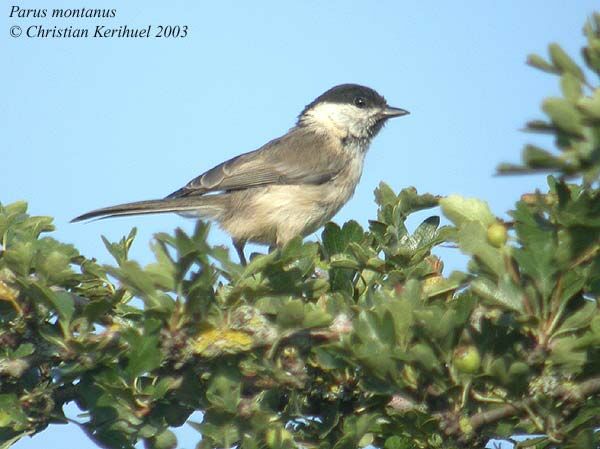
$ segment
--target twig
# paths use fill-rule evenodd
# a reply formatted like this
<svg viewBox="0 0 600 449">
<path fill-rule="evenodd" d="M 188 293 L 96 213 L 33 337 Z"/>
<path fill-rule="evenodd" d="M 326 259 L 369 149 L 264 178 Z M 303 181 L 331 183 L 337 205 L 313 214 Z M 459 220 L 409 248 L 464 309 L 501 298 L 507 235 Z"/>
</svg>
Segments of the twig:
<svg viewBox="0 0 600 449">
<path fill-rule="evenodd" d="M 473 431 L 483 426 L 500 420 L 509 417 L 518 415 L 533 404 L 534 400 L 530 398 L 514 404 L 507 404 L 492 409 L 477 413 L 470 418 L 470 423 Z M 560 387 L 557 389 L 557 393 L 563 400 L 577 402 L 583 401 L 588 396 L 593 393 L 600 391 L 600 377 L 596 377 L 582 382 L 579 386 L 574 388 Z"/>
<path fill-rule="evenodd" d="M 511 404 L 505 404 L 505 405 L 481 412 L 478 413 L 472 416 L 470 420 L 471 427 L 475 430 L 483 426 L 520 413 L 520 409 L 515 406 Z M 529 399 L 522 402 L 533 402 Z"/>
<path fill-rule="evenodd" d="M 587 396 L 600 390 L 600 377 L 596 377 L 583 382 L 578 386 L 567 387 L 561 386 L 557 388 L 558 394 L 566 401 L 574 402 L 583 401 Z"/>
</svg>

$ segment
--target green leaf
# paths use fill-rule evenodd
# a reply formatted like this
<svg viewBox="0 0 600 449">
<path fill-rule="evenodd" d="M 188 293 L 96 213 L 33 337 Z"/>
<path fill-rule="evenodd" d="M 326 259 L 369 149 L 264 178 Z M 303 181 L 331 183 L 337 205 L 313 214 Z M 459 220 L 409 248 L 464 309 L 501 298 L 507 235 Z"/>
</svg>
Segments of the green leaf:
<svg viewBox="0 0 600 449">
<path fill-rule="evenodd" d="M 574 374 L 579 373 L 587 360 L 587 356 L 586 352 L 580 348 L 581 340 L 574 336 L 564 336 L 566 337 L 557 338 L 553 341 L 552 350 L 547 359 L 550 362 L 555 365 L 561 366 L 563 370 L 570 374 Z"/>
<path fill-rule="evenodd" d="M 584 59 L 589 69 L 600 75 L 600 39 L 597 38 L 598 34 L 598 20 L 593 18 L 599 15 L 595 13 L 586 24 L 584 28 L 584 31 L 588 39 L 588 46 L 583 48 L 583 53 Z"/>
<path fill-rule="evenodd" d="M 159 335 L 152 333 L 147 328 L 143 335 L 132 329 L 132 330 L 124 334 L 130 346 L 131 350 L 129 354 L 129 359 L 125 371 L 130 379 L 134 379 L 143 374 L 151 371 L 157 368 L 161 365 L 163 356 L 159 346 Z M 146 326 L 151 326 L 149 322 Z"/>
<path fill-rule="evenodd" d="M 565 444 L 565 449 L 597 449 L 599 440 L 598 435 L 594 434 L 598 431 L 595 431 L 590 428 L 586 429 L 583 429 L 576 434 L 574 438 Z"/>
<path fill-rule="evenodd" d="M 397 196 L 394 192 L 389 186 L 389 185 L 381 181 L 379 185 L 374 191 L 376 203 L 382 207 L 386 205 L 394 205 L 397 201 Z"/>
<path fill-rule="evenodd" d="M 412 237 L 416 244 L 417 248 L 428 245 L 434 241 L 437 235 L 437 230 L 441 219 L 437 216 L 431 216 L 422 222 L 413 233 Z"/>
<path fill-rule="evenodd" d="M 48 304 L 57 315 L 59 319 L 58 322 L 63 332 L 64 336 L 70 335 L 69 326 L 75 311 L 75 306 L 73 297 L 71 293 L 64 291 L 54 291 L 47 287 L 37 282 L 31 285 L 25 285 L 31 295 L 38 298 Z"/>
<path fill-rule="evenodd" d="M 34 242 L 30 241 L 25 242 L 19 241 L 10 245 L 2 254 L 3 261 L 8 267 L 12 271 L 24 277 L 28 276 L 30 274 L 34 253 Z"/>
<path fill-rule="evenodd" d="M 10 218 L 21 215 L 26 213 L 29 204 L 25 201 L 16 201 L 8 205 L 4 206 L 4 211 L 6 215 Z"/>
<path fill-rule="evenodd" d="M 0 394 L 0 411 L 3 412 L 0 417 L 3 422 L 2 427 L 10 426 L 15 430 L 22 430 L 27 428 L 28 424 L 27 416 L 24 412 L 19 399 L 13 392 L 8 394 Z"/>
<path fill-rule="evenodd" d="M 35 346 L 31 343 L 23 343 L 16 349 L 12 355 L 13 358 L 23 358 L 33 354 L 35 351 Z"/>
<path fill-rule="evenodd" d="M 172 291 L 176 290 L 176 280 L 177 268 L 175 263 L 169 254 L 165 243 L 158 240 L 156 240 L 150 245 L 156 259 L 156 263 L 149 264 L 144 269 L 152 276 L 154 285 L 162 289 L 163 290 Z"/>
<path fill-rule="evenodd" d="M 561 89 L 566 99 L 572 102 L 576 102 L 580 98 L 582 94 L 582 85 L 580 80 L 576 76 L 571 73 L 566 73 L 562 74 L 561 81 Z"/>
<path fill-rule="evenodd" d="M 147 440 L 146 439 L 145 449 L 175 449 L 177 446 L 177 439 L 174 433 L 167 429 L 155 436 Z"/>
<path fill-rule="evenodd" d="M 304 317 L 302 323 L 302 327 L 305 329 L 315 328 L 320 327 L 324 327 L 330 325 L 332 320 L 333 319 L 331 315 L 321 308 L 311 303 L 306 305 L 305 310 Z"/>
<path fill-rule="evenodd" d="M 334 350 L 336 349 L 330 349 L 319 346 L 311 348 L 311 352 L 314 357 L 313 359 L 315 364 L 321 369 L 326 370 L 338 370 L 344 368 L 347 364 L 343 357 Z"/>
<path fill-rule="evenodd" d="M 581 81 L 585 81 L 585 77 L 581 69 L 570 57 L 558 44 L 554 43 L 549 46 L 550 55 L 553 65 L 559 69 L 561 73 L 569 73 L 571 74 Z"/>
<path fill-rule="evenodd" d="M 461 287 L 468 279 L 468 275 L 461 272 L 455 271 L 447 278 L 442 277 L 433 282 L 425 283 L 424 288 L 424 292 L 427 296 L 431 298 L 445 293 L 449 293 L 454 291 Z"/>
<path fill-rule="evenodd" d="M 432 348 L 426 344 L 420 343 L 415 345 L 410 349 L 409 353 L 410 359 L 415 361 L 428 371 L 434 371 L 441 372 L 441 365 Z"/>
<path fill-rule="evenodd" d="M 555 169 L 557 170 L 562 169 L 567 170 L 571 168 L 566 162 L 566 161 L 555 156 L 551 153 L 534 145 L 529 144 L 525 146 L 523 153 L 523 161 L 530 169 Z"/>
<path fill-rule="evenodd" d="M 259 273 L 265 270 L 265 268 L 271 265 L 276 261 L 279 256 L 278 251 L 273 251 L 268 254 L 264 255 L 258 255 L 251 260 L 248 264 L 240 277 L 244 279 L 257 273 Z"/>
<path fill-rule="evenodd" d="M 305 316 L 305 309 L 304 304 L 302 300 L 290 300 L 284 303 L 281 303 L 277 316 L 277 323 L 283 327 L 291 327 L 300 326 L 304 320 Z"/>
<path fill-rule="evenodd" d="M 586 117 L 595 121 L 600 121 L 600 88 L 596 88 L 593 93 L 591 97 L 587 97 L 581 98 L 577 104 L 579 109 Z"/>
<path fill-rule="evenodd" d="M 502 276 L 497 284 L 488 279 L 481 277 L 474 279 L 471 283 L 471 289 L 479 296 L 490 301 L 494 304 L 519 312 L 523 312 L 523 301 L 524 295 L 517 286 L 513 284 L 508 275 Z"/>
<path fill-rule="evenodd" d="M 522 201 L 517 204 L 517 208 L 512 214 L 515 219 L 515 226 L 521 247 L 514 250 L 513 254 L 523 272 L 531 277 L 538 285 L 544 298 L 549 298 L 553 290 L 556 281 L 555 276 L 559 267 L 554 257 L 557 251 L 556 238 L 554 231 L 554 226 L 547 218 L 531 209 Z"/>
<path fill-rule="evenodd" d="M 37 239 L 42 233 L 47 232 L 54 231 L 55 227 L 53 224 L 53 218 L 45 216 L 28 216 L 26 220 L 23 224 L 23 230 L 27 232 L 32 239 Z"/>
<path fill-rule="evenodd" d="M 548 73 L 557 74 L 561 72 L 555 67 L 540 56 L 535 54 L 528 55 L 526 63 L 531 66 L 537 68 Z"/>
<path fill-rule="evenodd" d="M 462 251 L 475 256 L 489 268 L 493 272 L 497 275 L 505 274 L 506 268 L 502 251 L 489 243 L 487 236 L 487 229 L 479 222 L 471 221 L 462 224 L 457 235 L 459 246 Z"/>
<path fill-rule="evenodd" d="M 198 430 L 202 433 L 202 440 L 197 449 L 211 449 L 216 447 L 221 448 L 233 448 L 239 440 L 240 434 L 238 427 L 232 423 L 220 423 L 214 424 L 206 419 L 211 417 L 205 415 L 204 421 L 198 426 Z"/>
<path fill-rule="evenodd" d="M 526 363 L 518 361 L 511 364 L 508 373 L 508 378 L 514 380 L 515 378 L 528 376 L 531 372 L 530 366 Z"/>
<path fill-rule="evenodd" d="M 544 111 L 551 119 L 555 125 L 565 132 L 577 136 L 583 136 L 583 127 L 580 113 L 574 104 L 567 100 L 554 97 L 556 98 L 548 98 L 543 102 L 542 107 Z"/>
<path fill-rule="evenodd" d="M 337 254 L 332 256 L 330 262 L 330 266 L 334 268 L 344 268 L 354 270 L 359 270 L 361 265 L 355 258 L 344 254 Z"/>
<path fill-rule="evenodd" d="M 355 221 L 352 220 L 345 223 L 341 229 L 337 224 L 331 222 L 326 224 L 322 234 L 323 245 L 329 256 L 344 252 L 351 242 L 361 242 L 364 236 L 364 232 L 361 226 Z"/>
<path fill-rule="evenodd" d="M 384 329 L 381 321 L 374 312 L 369 312 L 361 311 L 356 322 L 355 329 L 355 335 L 358 341 L 351 348 L 356 358 L 366 367 L 372 371 L 373 375 L 380 379 L 386 378 L 388 374 L 395 369 L 395 363 L 391 356 L 390 345 L 393 342 L 385 339 L 390 338 L 390 325 Z"/>
<path fill-rule="evenodd" d="M 557 332 L 561 334 L 566 333 L 575 332 L 589 325 L 594 317 L 598 306 L 593 301 L 587 301 L 581 308 L 574 313 L 568 316 L 564 321 Z"/>
<path fill-rule="evenodd" d="M 102 236 L 102 240 L 106 248 L 109 252 L 115 259 L 119 265 L 120 265 L 127 260 L 129 250 L 137 234 L 137 228 L 133 227 L 127 237 L 123 237 L 119 242 L 111 243 L 106 237 Z"/>
<path fill-rule="evenodd" d="M 486 202 L 472 198 L 465 198 L 459 195 L 449 195 L 439 201 L 443 214 L 456 225 L 460 227 L 470 221 L 478 222 L 486 227 L 495 222 L 495 218 Z"/>
<path fill-rule="evenodd" d="M 59 315 L 60 319 L 68 323 L 70 322 L 73 316 L 75 310 L 75 306 L 73 296 L 68 292 L 63 291 L 59 291 L 49 295 L 48 297 L 55 307 Z"/>
<path fill-rule="evenodd" d="M 78 252 L 73 246 L 60 243 L 54 239 L 49 237 L 45 237 L 36 241 L 34 247 L 35 251 L 32 263 L 39 277 L 46 283 L 50 285 L 63 285 L 69 282 L 77 282 L 77 278 L 71 267 L 71 262 L 79 256 Z"/>
<path fill-rule="evenodd" d="M 241 395 L 241 387 L 238 375 L 231 370 L 220 370 L 214 374 L 206 393 L 207 400 L 214 406 L 223 411 L 236 414 Z"/>
<path fill-rule="evenodd" d="M 152 274 L 142 269 L 136 261 L 123 260 L 118 268 L 106 266 L 107 272 L 116 277 L 125 285 L 144 301 L 146 307 L 150 310 L 154 310 L 165 313 L 169 313 L 173 309 L 174 303 L 172 299 L 167 295 L 157 290 L 157 285 L 162 279 L 155 279 Z"/>
<path fill-rule="evenodd" d="M 409 438 L 405 437 L 401 437 L 397 435 L 392 435 L 386 439 L 384 445 L 384 449 L 414 449 L 413 441 Z"/>
<path fill-rule="evenodd" d="M 412 213 L 422 210 L 432 208 L 438 206 L 440 200 L 437 196 L 426 193 L 427 194 L 418 194 L 417 190 L 413 187 L 409 187 L 401 190 L 398 196 L 398 201 L 397 208 L 402 217 L 405 217 Z"/>
</svg>

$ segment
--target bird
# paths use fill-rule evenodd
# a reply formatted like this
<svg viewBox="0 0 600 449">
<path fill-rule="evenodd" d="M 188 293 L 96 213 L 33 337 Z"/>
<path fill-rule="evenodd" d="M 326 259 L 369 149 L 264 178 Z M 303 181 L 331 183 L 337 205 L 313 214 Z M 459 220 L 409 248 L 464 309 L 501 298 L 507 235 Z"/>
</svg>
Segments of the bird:
<svg viewBox="0 0 600 449">
<path fill-rule="evenodd" d="M 342 84 L 331 88 L 306 105 L 299 115 L 296 124 L 285 134 L 270 141 L 256 150 L 238 155 L 201 174 L 165 198 L 127 203 L 93 210 L 74 218 L 72 222 L 102 218 L 161 213 L 173 213 L 214 221 L 232 237 L 233 245 L 243 266 L 247 263 L 243 249 L 248 242 L 268 245 L 270 250 L 283 246 L 295 237 L 310 235 L 329 221 L 353 195 L 362 174 L 365 156 L 371 142 L 389 119 L 410 114 L 406 109 L 389 106 L 384 97 L 371 88 L 356 84 Z"/>
</svg>

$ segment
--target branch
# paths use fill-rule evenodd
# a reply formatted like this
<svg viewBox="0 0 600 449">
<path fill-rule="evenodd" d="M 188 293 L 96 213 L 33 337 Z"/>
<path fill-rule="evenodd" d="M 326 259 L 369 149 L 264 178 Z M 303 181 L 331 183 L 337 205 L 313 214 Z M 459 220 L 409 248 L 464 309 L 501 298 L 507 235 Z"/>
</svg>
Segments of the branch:
<svg viewBox="0 0 600 449">
<path fill-rule="evenodd" d="M 534 401 L 531 399 L 526 399 L 519 404 L 519 408 L 513 404 L 508 404 L 475 414 L 470 419 L 470 424 L 473 430 L 475 430 L 482 426 L 492 423 L 511 416 L 518 415 L 524 405 L 529 405 Z"/>
<path fill-rule="evenodd" d="M 557 392 L 565 401 L 572 402 L 580 402 L 584 400 L 587 396 L 596 392 L 600 391 L 600 377 L 592 378 L 588 380 L 583 382 L 578 386 L 573 386 L 569 387 L 561 386 L 557 388 Z"/>
<path fill-rule="evenodd" d="M 473 430 L 475 430 L 483 426 L 511 416 L 515 416 L 521 413 L 522 410 L 532 405 L 535 399 L 529 398 L 514 404 L 507 404 L 475 414 L 470 419 L 470 424 Z M 557 388 L 556 392 L 564 401 L 573 402 L 582 402 L 587 396 L 600 391 L 600 377 L 596 377 L 583 382 L 578 386 L 573 386 L 569 387 L 561 386 Z"/>
<path fill-rule="evenodd" d="M 475 433 L 479 429 L 484 426 L 510 417 L 517 416 L 524 412 L 534 404 L 536 399 L 528 398 L 513 404 L 505 404 L 471 415 L 466 424 L 454 414 L 450 413 L 441 413 L 436 415 L 440 422 L 440 427 L 446 435 L 460 435 L 459 439 L 462 441 L 469 440 Z M 563 386 L 556 388 L 552 397 L 558 397 L 561 401 L 575 403 L 583 402 L 590 395 L 600 391 L 600 377 L 595 377 L 585 381 L 580 384 L 567 387 Z"/>
</svg>

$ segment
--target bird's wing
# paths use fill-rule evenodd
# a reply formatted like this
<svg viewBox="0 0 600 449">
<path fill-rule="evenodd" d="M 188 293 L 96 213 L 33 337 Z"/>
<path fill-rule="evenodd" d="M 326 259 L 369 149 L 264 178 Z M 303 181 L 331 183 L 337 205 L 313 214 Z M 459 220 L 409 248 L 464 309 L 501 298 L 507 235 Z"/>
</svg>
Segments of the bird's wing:
<svg viewBox="0 0 600 449">
<path fill-rule="evenodd" d="M 187 185 L 167 197 L 169 198 L 203 194 L 209 192 L 239 190 L 262 185 L 275 184 L 321 184 L 335 177 L 346 164 L 347 160 L 341 152 L 335 151 L 333 144 L 326 136 L 316 134 L 299 128 L 295 128 L 287 134 L 266 144 L 257 150 L 233 158 L 209 170 L 191 181 Z M 331 147 L 331 151 L 326 150 Z"/>
</svg>

